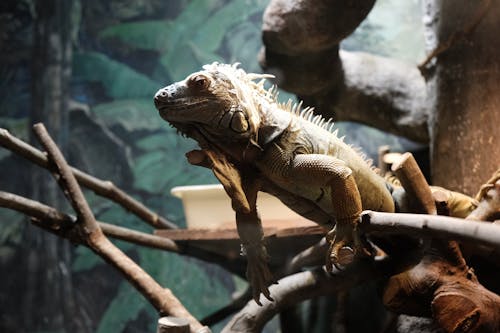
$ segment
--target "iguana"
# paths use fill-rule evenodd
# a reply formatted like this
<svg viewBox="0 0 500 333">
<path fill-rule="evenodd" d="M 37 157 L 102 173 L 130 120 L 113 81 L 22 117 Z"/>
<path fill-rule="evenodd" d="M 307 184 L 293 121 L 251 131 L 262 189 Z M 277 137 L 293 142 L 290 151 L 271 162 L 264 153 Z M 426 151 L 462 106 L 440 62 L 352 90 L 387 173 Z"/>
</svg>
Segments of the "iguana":
<svg viewBox="0 0 500 333">
<path fill-rule="evenodd" d="M 253 289 L 254 299 L 259 303 L 260 293 L 272 300 L 267 286 L 274 281 L 267 265 L 268 256 L 263 241 L 263 233 L 256 205 L 257 191 L 263 191 L 272 194 L 297 213 L 332 230 L 326 235 L 330 244 L 327 265 L 347 265 L 357 256 L 371 255 L 371 247 L 356 231 L 359 216 L 363 210 L 395 212 L 395 202 L 391 193 L 391 187 L 356 150 L 339 138 L 333 128 L 332 123 L 313 113 L 312 108 L 302 108 L 301 104 L 277 103 L 276 88 L 264 89 L 264 81 L 272 75 L 247 73 L 236 65 L 214 63 L 203 66 L 203 70 L 190 75 L 184 80 L 162 88 L 155 94 L 154 103 L 161 117 L 175 127 L 183 134 L 196 140 L 202 149 L 186 153 L 190 163 L 211 168 L 231 198 L 236 215 L 237 228 L 242 244 L 242 251 L 247 257 L 247 276 Z"/>
</svg>

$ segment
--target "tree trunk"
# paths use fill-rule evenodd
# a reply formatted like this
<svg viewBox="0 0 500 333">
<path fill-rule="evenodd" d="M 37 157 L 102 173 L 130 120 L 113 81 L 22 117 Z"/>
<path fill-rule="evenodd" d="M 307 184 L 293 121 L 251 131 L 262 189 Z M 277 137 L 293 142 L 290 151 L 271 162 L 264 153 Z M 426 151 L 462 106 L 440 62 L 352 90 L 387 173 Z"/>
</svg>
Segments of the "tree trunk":
<svg viewBox="0 0 500 333">
<path fill-rule="evenodd" d="M 456 1 L 428 0 L 425 5 L 425 18 L 427 33 L 426 39 L 428 49 L 433 49 L 438 45 L 442 45 L 454 35 L 454 40 L 447 49 L 436 58 L 432 76 L 428 82 L 428 95 L 432 101 L 430 125 L 431 142 L 432 178 L 434 184 L 469 194 L 474 194 L 480 184 L 484 183 L 500 165 L 500 98 L 498 92 L 500 85 L 500 40 L 498 36 L 500 9 L 500 2 L 488 0 L 476 1 L 460 0 Z"/>
</svg>

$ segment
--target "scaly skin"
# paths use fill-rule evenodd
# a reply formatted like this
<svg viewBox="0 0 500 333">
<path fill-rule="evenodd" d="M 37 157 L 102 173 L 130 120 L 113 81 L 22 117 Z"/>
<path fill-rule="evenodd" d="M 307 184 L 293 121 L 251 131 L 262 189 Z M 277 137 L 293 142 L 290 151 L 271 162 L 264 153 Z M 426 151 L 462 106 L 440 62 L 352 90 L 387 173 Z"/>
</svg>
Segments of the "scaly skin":
<svg viewBox="0 0 500 333">
<path fill-rule="evenodd" d="M 326 265 L 348 265 L 355 256 L 369 255 L 371 249 L 356 231 L 356 225 L 362 210 L 394 212 L 395 208 L 394 201 L 384 179 L 374 172 L 368 163 L 353 149 L 332 133 L 320 117 L 313 115 L 311 109 L 279 104 L 272 90 L 264 90 L 262 82 L 255 84 L 254 79 L 264 79 L 267 75 L 248 74 L 234 66 L 214 63 L 203 67 L 202 71 L 190 75 L 184 80 L 160 89 L 156 94 L 154 100 L 160 116 L 186 135 L 196 140 L 202 149 L 186 154 L 190 163 L 211 168 L 232 200 L 232 206 L 236 213 L 237 228 L 242 244 L 242 252 L 248 257 L 247 276 L 254 292 L 254 298 L 258 304 L 261 291 L 270 300 L 268 285 L 274 281 L 267 265 L 267 253 L 263 243 L 263 233 L 260 218 L 255 204 L 258 191 L 270 192 L 297 213 L 322 225 L 334 227 L 326 238 L 331 243 Z"/>
</svg>

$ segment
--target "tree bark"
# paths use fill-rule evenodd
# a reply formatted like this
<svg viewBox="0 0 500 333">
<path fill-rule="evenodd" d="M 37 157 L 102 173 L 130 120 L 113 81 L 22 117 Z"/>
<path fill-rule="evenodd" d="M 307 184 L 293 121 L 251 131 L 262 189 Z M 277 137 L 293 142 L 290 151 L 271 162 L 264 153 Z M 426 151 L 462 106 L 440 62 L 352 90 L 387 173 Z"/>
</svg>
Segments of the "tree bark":
<svg viewBox="0 0 500 333">
<path fill-rule="evenodd" d="M 450 189 L 470 194 L 500 166 L 500 99 L 498 93 L 500 82 L 500 40 L 497 35 L 499 26 L 498 21 L 500 14 L 500 2 L 487 0 L 479 1 L 461 0 L 457 1 L 427 0 L 425 4 L 425 18 L 427 33 L 426 38 L 427 48 L 432 49 L 448 40 L 453 36 L 457 36 L 448 48 L 436 57 L 433 72 L 428 82 L 428 95 L 432 101 L 430 125 L 431 140 L 432 178 L 434 184 L 445 186 Z"/>
</svg>

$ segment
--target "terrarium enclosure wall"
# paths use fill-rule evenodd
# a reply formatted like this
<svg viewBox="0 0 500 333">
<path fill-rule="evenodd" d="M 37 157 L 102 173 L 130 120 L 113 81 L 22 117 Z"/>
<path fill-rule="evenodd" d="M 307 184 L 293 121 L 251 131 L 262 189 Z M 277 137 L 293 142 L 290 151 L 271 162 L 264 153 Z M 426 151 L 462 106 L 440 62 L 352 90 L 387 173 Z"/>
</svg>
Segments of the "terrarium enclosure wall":
<svg viewBox="0 0 500 333">
<path fill-rule="evenodd" d="M 336 41 L 321 42 L 321 31 L 302 40 L 300 32 L 313 33 L 304 17 L 297 16 L 297 27 L 290 18 L 292 34 L 297 40 L 288 45 L 275 20 L 287 3 L 299 6 L 300 1 L 232 0 L 107 0 L 2 0 L 0 8 L 0 128 L 40 149 L 31 126 L 42 121 L 71 166 L 103 180 L 108 180 L 141 203 L 182 229 L 187 225 L 181 200 L 170 192 L 174 187 L 219 183 L 210 170 L 189 165 L 184 153 L 196 148 L 196 142 L 182 136 L 160 118 L 152 100 L 157 89 L 180 80 L 209 62 L 237 63 L 248 72 L 275 74 L 281 102 L 302 100 L 327 118 L 334 118 L 345 141 L 361 148 L 368 157 L 377 160 L 380 146 L 388 145 L 395 152 L 412 151 L 429 182 L 473 195 L 500 165 L 500 102 L 497 91 L 500 86 L 500 40 L 497 35 L 500 6 L 497 1 L 395 0 L 362 1 L 352 8 L 340 1 L 318 1 L 318 8 L 326 7 Z M 87 247 L 74 244 L 34 225 L 25 215 L 0 206 L 0 332 L 157 332 L 158 312 L 121 275 Z M 113 239 L 113 243 L 137 263 L 161 285 L 169 288 L 195 319 L 206 319 L 246 292 L 248 285 L 242 274 L 227 270 L 200 255 L 181 255 Z M 375 280 L 350 289 L 349 294 L 319 296 L 289 308 L 266 325 L 262 332 L 382 332 L 388 321 L 394 319 L 382 303 L 379 284 Z M 0 190 L 27 197 L 72 215 L 71 208 L 50 173 L 10 150 L 0 147 Z M 151 234 L 155 228 L 140 221 L 135 214 L 85 188 L 84 194 L 96 219 Z M 479 279 L 487 288 L 498 293 L 498 260 L 479 255 L 475 259 Z M 220 332 L 230 320 L 231 316 L 211 324 L 211 331 Z M 443 52 L 418 69 L 431 52 L 444 44 Z M 388 327 L 386 332 L 412 332 L 402 323 Z M 435 324 L 425 319 L 419 323 L 431 332 Z M 273 255 L 286 258 L 287 248 L 280 248 Z M 318 11 L 301 13 L 313 20 Z M 320 41 L 316 50 L 306 43 Z M 200 216 L 215 214 L 208 209 Z"/>
</svg>

